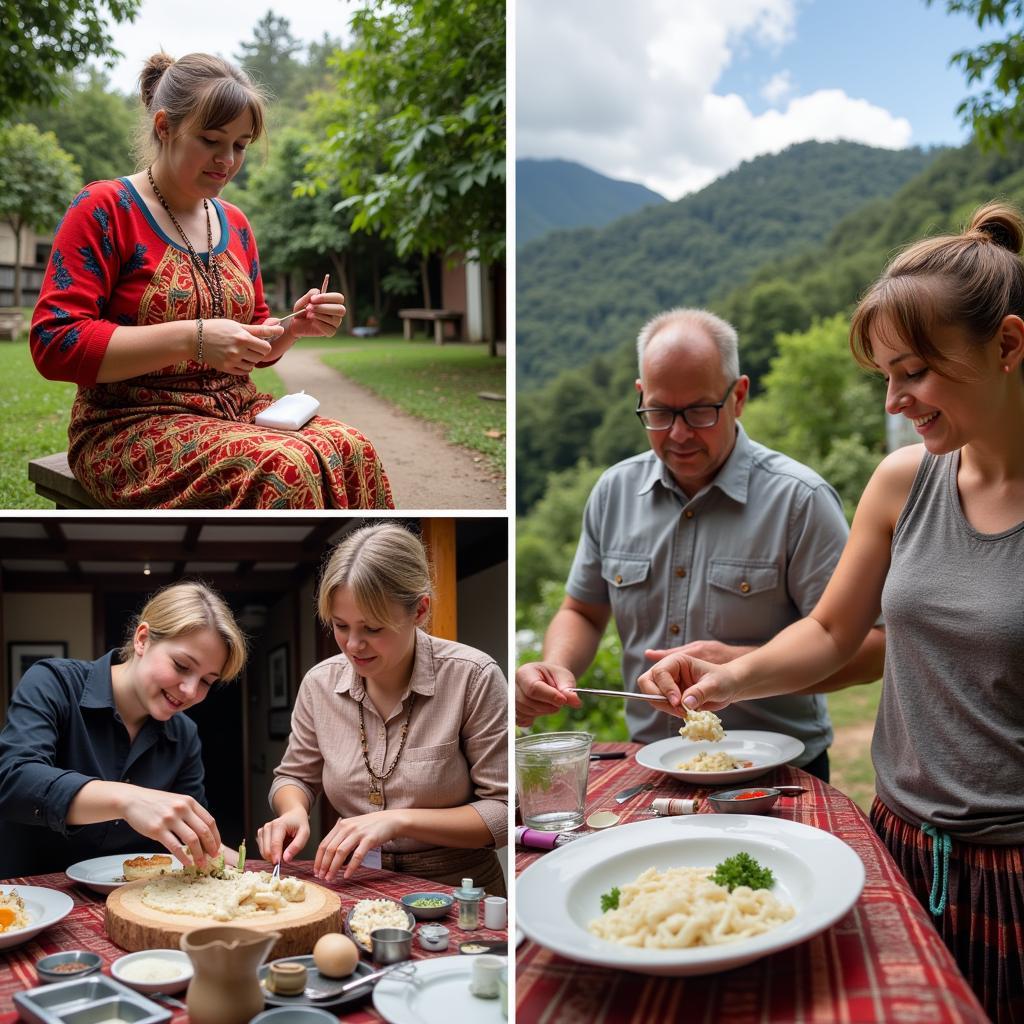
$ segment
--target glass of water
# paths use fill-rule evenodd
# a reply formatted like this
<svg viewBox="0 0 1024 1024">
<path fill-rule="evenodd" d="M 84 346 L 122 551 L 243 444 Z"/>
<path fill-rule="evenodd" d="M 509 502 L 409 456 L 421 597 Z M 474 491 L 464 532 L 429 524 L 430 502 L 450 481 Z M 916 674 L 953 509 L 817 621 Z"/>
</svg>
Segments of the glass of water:
<svg viewBox="0 0 1024 1024">
<path fill-rule="evenodd" d="M 580 827 L 583 823 L 592 735 L 584 732 L 555 732 L 525 735 L 517 738 L 515 751 L 517 793 L 523 823 L 526 827 L 546 831 L 569 831 Z"/>
</svg>

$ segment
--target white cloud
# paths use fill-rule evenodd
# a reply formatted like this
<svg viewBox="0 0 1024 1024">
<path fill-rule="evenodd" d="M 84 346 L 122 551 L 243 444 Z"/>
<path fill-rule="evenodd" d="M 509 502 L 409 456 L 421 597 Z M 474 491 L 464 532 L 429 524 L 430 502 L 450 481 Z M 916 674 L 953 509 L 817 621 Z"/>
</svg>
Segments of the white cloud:
<svg viewBox="0 0 1024 1024">
<path fill-rule="evenodd" d="M 761 95 L 773 106 L 777 105 L 794 91 L 794 87 L 791 74 L 788 70 L 784 70 L 772 76 L 761 89 Z"/>
<path fill-rule="evenodd" d="M 590 0 L 519 0 L 517 6 L 516 155 L 574 159 L 612 177 L 641 181 L 672 199 L 701 187 L 746 159 L 802 141 L 845 139 L 894 148 L 909 145 L 912 126 L 883 109 L 834 89 L 791 98 L 786 107 L 755 115 L 741 96 L 716 94 L 715 86 L 736 55 L 755 47 L 776 51 L 796 34 L 797 0 L 652 0 L 630 7 Z M 774 103 L 782 103 L 793 85 L 785 72 L 769 82 Z"/>
</svg>

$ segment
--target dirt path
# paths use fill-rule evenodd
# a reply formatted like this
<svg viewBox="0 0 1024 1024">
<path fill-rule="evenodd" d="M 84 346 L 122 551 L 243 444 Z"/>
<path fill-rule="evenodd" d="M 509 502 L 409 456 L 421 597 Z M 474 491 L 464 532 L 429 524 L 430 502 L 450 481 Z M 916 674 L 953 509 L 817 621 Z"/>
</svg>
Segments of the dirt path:
<svg viewBox="0 0 1024 1024">
<path fill-rule="evenodd" d="M 379 453 L 390 480 L 396 507 L 400 509 L 505 509 L 505 493 L 502 476 L 493 473 L 482 456 L 445 441 L 442 428 L 410 416 L 321 363 L 316 351 L 294 348 L 274 367 L 289 393 L 305 390 L 320 400 L 320 413 L 351 425 L 370 438 Z"/>
</svg>

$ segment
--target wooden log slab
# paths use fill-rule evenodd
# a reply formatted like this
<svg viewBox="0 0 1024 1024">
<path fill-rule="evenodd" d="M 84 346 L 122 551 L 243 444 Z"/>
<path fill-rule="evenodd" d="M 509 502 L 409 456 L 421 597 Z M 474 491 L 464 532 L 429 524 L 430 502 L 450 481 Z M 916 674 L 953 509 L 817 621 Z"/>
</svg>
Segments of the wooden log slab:
<svg viewBox="0 0 1024 1024">
<path fill-rule="evenodd" d="M 290 904 L 273 914 L 241 917 L 225 922 L 193 916 L 167 913 L 150 907 L 142 902 L 142 892 L 149 881 L 142 880 L 122 885 L 107 895 L 105 925 L 109 940 L 127 951 L 161 948 L 179 948 L 180 936 L 193 929 L 226 924 L 244 927 L 264 932 L 278 931 L 282 936 L 269 953 L 267 959 L 311 953 L 315 941 L 323 934 L 342 931 L 341 900 L 336 893 L 317 884 L 305 881 L 306 899 L 301 902 Z"/>
</svg>

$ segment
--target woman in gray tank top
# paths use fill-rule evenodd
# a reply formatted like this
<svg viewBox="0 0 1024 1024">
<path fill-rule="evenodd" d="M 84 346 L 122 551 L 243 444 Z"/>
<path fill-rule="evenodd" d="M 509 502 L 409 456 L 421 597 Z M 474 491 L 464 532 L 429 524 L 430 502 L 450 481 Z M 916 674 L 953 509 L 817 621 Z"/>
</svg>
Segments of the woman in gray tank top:
<svg viewBox="0 0 1024 1024">
<path fill-rule="evenodd" d="M 1024 924 L 1024 603 L 1021 597 L 1024 524 L 1024 220 L 1014 207 L 993 203 L 979 209 L 964 233 L 923 240 L 898 255 L 860 303 L 851 323 L 851 346 L 858 362 L 887 376 L 886 410 L 911 419 L 923 443 L 896 450 L 882 461 L 863 492 L 843 556 L 816 609 L 755 652 L 720 667 L 673 653 L 640 677 L 640 690 L 665 694 L 677 715 L 687 707 L 717 710 L 733 702 L 801 690 L 836 671 L 854 653 L 882 610 L 887 636 L 883 691 L 872 747 L 877 792 L 871 819 L 992 1019 L 1002 1024 L 1024 1021 L 1024 952 L 1018 939 Z"/>
</svg>

